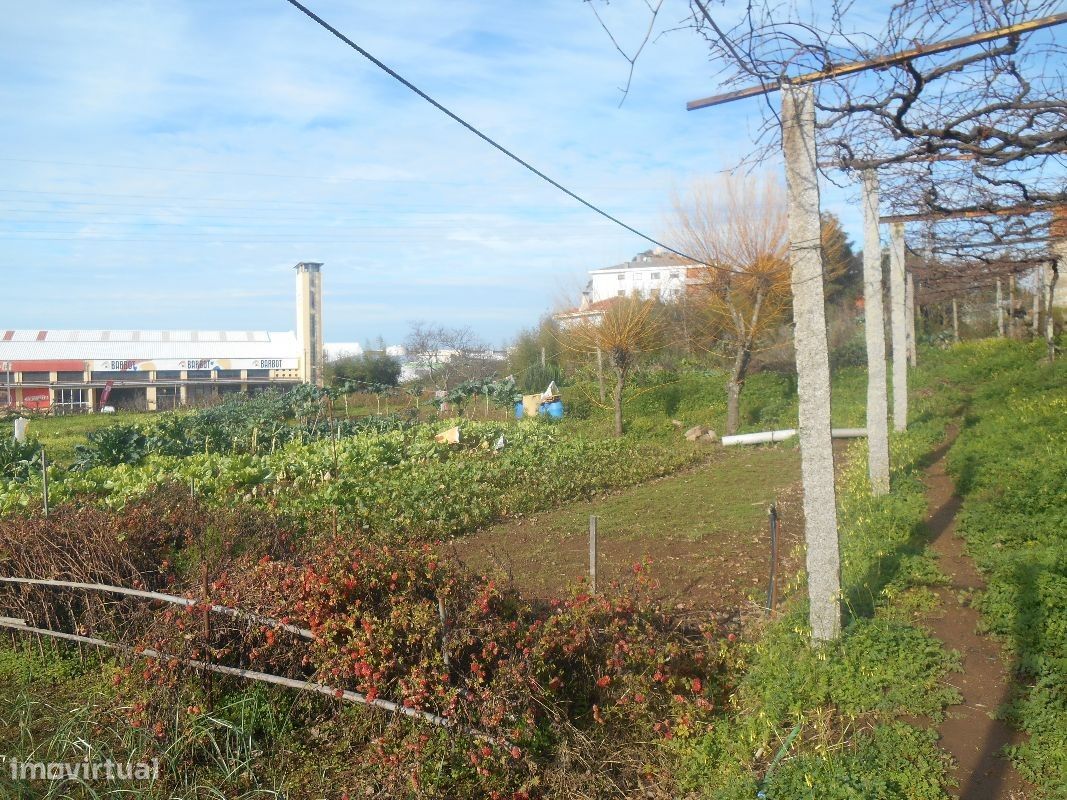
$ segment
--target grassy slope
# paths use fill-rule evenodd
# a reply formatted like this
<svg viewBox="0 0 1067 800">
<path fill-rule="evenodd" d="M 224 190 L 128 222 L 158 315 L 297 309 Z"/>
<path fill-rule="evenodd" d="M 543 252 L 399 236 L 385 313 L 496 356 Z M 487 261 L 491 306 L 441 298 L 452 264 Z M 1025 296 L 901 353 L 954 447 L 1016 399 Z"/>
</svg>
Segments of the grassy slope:
<svg viewBox="0 0 1067 800">
<path fill-rule="evenodd" d="M 1010 714 L 1030 735 L 1030 742 L 1012 751 L 1018 765 L 1050 797 L 1067 797 L 1067 739 L 1067 670 L 1062 653 L 1067 652 L 1067 566 L 1063 536 L 1067 490 L 1063 366 L 1052 370 L 1040 362 L 1038 347 L 987 341 L 927 354 L 913 381 L 913 416 L 909 432 L 893 441 L 893 494 L 878 500 L 869 497 L 861 442 L 839 488 L 844 583 L 850 620 L 840 642 L 813 652 L 804 641 L 805 616 L 802 605 L 750 646 L 731 711 L 709 735 L 681 744 L 690 788 L 712 798 L 750 798 L 762 789 L 770 798 L 946 798 L 946 762 L 932 731 L 906 724 L 916 717 L 937 718 L 953 695 L 944 678 L 956 661 L 926 632 L 921 620 L 935 600 L 929 587 L 942 580 L 925 546 L 921 525 L 925 507 L 919 469 L 949 420 L 965 413 L 967 426 L 950 455 L 964 500 L 960 529 L 990 585 L 978 602 L 990 630 L 1002 635 L 1019 656 L 1023 689 Z M 786 757 L 774 764 L 779 747 Z"/>
</svg>

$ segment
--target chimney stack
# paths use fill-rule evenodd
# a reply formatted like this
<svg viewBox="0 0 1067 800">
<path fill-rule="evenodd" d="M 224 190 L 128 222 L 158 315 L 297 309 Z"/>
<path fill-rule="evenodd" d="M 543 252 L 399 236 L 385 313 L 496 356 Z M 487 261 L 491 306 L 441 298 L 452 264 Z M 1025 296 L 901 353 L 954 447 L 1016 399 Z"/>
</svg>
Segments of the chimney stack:
<svg viewBox="0 0 1067 800">
<path fill-rule="evenodd" d="M 321 271 L 322 263 L 312 262 L 300 262 L 295 266 L 296 274 L 296 335 L 301 348 L 300 375 L 302 381 L 319 386 L 323 386 L 323 365 L 324 359 L 322 317 L 322 288 Z"/>
</svg>

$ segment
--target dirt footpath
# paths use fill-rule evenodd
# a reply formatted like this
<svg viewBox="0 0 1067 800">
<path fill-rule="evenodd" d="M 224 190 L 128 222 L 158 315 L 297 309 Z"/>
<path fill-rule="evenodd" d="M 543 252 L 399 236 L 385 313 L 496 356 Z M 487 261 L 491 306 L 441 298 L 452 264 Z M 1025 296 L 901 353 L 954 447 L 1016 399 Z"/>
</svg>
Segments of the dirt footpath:
<svg viewBox="0 0 1067 800">
<path fill-rule="evenodd" d="M 929 623 L 933 631 L 948 647 L 961 652 L 963 672 L 950 678 L 963 696 L 963 702 L 948 709 L 946 718 L 939 726 L 940 744 L 958 763 L 955 773 L 961 800 L 1016 800 L 1029 796 L 1029 787 L 1000 752 L 1004 745 L 1017 741 L 1017 735 L 1006 723 L 991 716 L 1008 699 L 1011 677 L 1004 654 L 993 639 L 978 634 L 979 612 L 960 602 L 960 594 L 983 588 L 984 584 L 971 559 L 963 553 L 963 542 L 956 534 L 956 517 L 962 502 L 955 494 L 953 481 L 945 472 L 944 456 L 956 435 L 953 430 L 925 474 L 929 512 L 926 521 L 931 537 L 931 547 L 938 555 L 940 567 L 949 578 L 950 585 L 939 590 L 943 613 Z"/>
</svg>

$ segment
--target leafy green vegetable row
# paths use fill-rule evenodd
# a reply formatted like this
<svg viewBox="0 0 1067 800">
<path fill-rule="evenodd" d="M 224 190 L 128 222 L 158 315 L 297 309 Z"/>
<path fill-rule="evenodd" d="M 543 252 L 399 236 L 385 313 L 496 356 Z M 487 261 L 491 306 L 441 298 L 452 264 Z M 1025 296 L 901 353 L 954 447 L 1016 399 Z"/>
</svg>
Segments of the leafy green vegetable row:
<svg viewBox="0 0 1067 800">
<path fill-rule="evenodd" d="M 51 492 L 53 503 L 84 496 L 110 507 L 120 507 L 161 484 L 178 481 L 214 503 L 248 502 L 320 521 L 330 514 L 345 522 L 422 537 L 452 536 L 502 517 L 530 511 L 667 474 L 702 458 L 700 449 L 682 442 L 668 447 L 656 443 L 586 438 L 559 426 L 529 419 L 520 423 L 462 422 L 459 445 L 437 443 L 434 434 L 452 423 L 442 422 L 339 438 L 290 443 L 271 452 L 229 454 L 212 452 L 181 456 L 151 453 L 136 462 L 52 474 Z M 40 490 L 39 472 L 24 482 L 0 483 L 0 513 L 35 506 Z"/>
</svg>

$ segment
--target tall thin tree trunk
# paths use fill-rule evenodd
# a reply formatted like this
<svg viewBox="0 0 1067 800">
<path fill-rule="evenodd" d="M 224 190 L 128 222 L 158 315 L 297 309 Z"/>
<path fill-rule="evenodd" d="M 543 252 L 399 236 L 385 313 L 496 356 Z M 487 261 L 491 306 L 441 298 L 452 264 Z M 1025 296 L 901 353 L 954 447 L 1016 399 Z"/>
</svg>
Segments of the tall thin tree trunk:
<svg viewBox="0 0 1067 800">
<path fill-rule="evenodd" d="M 873 169 L 863 172 L 864 196 L 864 236 L 863 259 L 865 330 L 868 372 L 866 416 L 869 456 L 869 474 L 873 495 L 883 495 L 889 491 L 890 477 L 890 462 L 888 436 L 888 411 L 882 256 L 879 226 L 879 188 L 877 174 Z"/>
<path fill-rule="evenodd" d="M 751 354 L 750 348 L 747 342 L 740 346 L 735 356 L 734 366 L 726 385 L 727 397 L 727 408 L 726 435 L 732 435 L 736 434 L 740 424 L 740 414 L 739 403 Z"/>
<path fill-rule="evenodd" d="M 830 382 L 821 244 L 820 204 L 816 158 L 814 101 L 811 86 L 795 87 L 787 86 L 782 89 L 782 139 L 786 169 L 791 272 L 799 403 L 799 425 L 810 623 L 814 643 L 839 638 L 841 623 L 840 590 L 840 552 L 837 521 L 834 462 L 830 425 Z"/>
<path fill-rule="evenodd" d="M 890 259 L 890 293 L 893 391 L 893 414 L 894 428 L 897 432 L 906 430 L 908 406 L 907 387 L 906 301 L 905 296 L 905 247 L 903 223 L 896 222 L 891 225 Z"/>
<path fill-rule="evenodd" d="M 735 323 L 739 329 L 739 344 L 730 378 L 727 383 L 727 412 L 726 435 L 736 434 L 740 424 L 740 413 L 739 404 L 751 359 L 754 340 L 765 295 L 761 287 L 756 293 L 750 319 L 746 325 L 740 313 L 735 313 Z"/>
<path fill-rule="evenodd" d="M 627 371 L 625 367 L 616 366 L 616 382 L 613 393 L 615 436 L 622 437 L 624 432 L 623 423 L 623 393 Z"/>
<path fill-rule="evenodd" d="M 597 374 L 600 402 L 604 403 L 606 399 L 606 391 L 603 367 L 603 353 L 600 347 L 596 347 Z"/>
<path fill-rule="evenodd" d="M 954 343 L 959 344 L 960 340 L 959 327 L 958 304 L 957 298 L 953 297 L 952 302 L 952 315 L 953 327 Z"/>
</svg>

